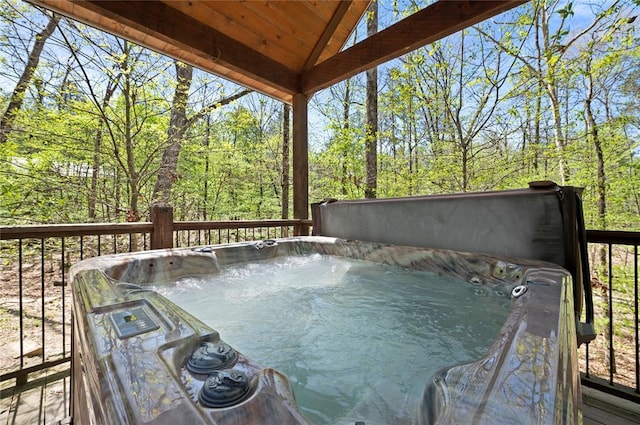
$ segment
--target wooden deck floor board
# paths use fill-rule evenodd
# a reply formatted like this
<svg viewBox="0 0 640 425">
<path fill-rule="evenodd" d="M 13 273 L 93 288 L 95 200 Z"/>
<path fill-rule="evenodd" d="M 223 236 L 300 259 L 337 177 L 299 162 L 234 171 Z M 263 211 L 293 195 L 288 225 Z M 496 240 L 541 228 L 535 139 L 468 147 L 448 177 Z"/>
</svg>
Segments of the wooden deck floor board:
<svg viewBox="0 0 640 425">
<path fill-rule="evenodd" d="M 583 399 L 583 420 L 585 425 L 635 425 L 640 424 L 640 405 L 587 387 L 582 387 Z"/>
<path fill-rule="evenodd" d="M 0 396 L 0 425 L 52 424 L 62 420 L 68 416 L 70 380 L 69 375 L 70 367 L 66 364 L 30 375 L 30 379 L 27 384 L 16 387 L 10 387 L 3 385 Z"/>
<path fill-rule="evenodd" d="M 44 412 L 43 412 L 45 388 L 44 386 L 37 386 L 39 387 L 30 388 L 24 391 L 16 391 L 13 396 L 12 407 L 9 420 L 17 424 L 40 424 L 44 423 Z"/>
<path fill-rule="evenodd" d="M 69 401 L 70 378 L 68 372 L 62 375 L 60 373 L 47 376 L 47 379 L 45 395 L 44 422 L 46 424 L 50 424 L 61 420 L 69 415 Z"/>
<path fill-rule="evenodd" d="M 13 391 L 7 390 L 1 390 L 4 392 L 0 396 L 0 425 L 7 425 L 9 422 L 9 420 Z"/>
</svg>

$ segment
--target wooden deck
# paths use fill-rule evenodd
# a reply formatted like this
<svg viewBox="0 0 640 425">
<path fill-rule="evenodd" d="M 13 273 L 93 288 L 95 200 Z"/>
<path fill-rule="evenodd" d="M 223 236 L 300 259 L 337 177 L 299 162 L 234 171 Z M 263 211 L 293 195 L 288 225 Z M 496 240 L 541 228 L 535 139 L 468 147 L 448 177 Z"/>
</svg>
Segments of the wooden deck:
<svg viewBox="0 0 640 425">
<path fill-rule="evenodd" d="M 22 425 L 41 424 L 50 425 L 55 424 L 59 425 L 71 423 L 69 415 L 70 370 L 67 363 L 39 374 L 34 374 L 29 383 L 20 387 L 10 387 L 8 382 L 2 382 L 0 402 L 0 425 Z M 585 425 L 635 425 L 640 424 L 640 405 L 632 402 L 609 395 L 583 386 L 583 417 Z"/>
<path fill-rule="evenodd" d="M 65 363 L 30 375 L 30 380 L 27 384 L 16 387 L 13 380 L 5 381 L 0 384 L 0 425 L 12 425 L 53 424 L 68 423 L 70 399 L 70 371 L 69 364 Z"/>
<path fill-rule="evenodd" d="M 636 403 L 617 397 L 584 386 L 582 387 L 583 397 L 583 417 L 585 425 L 635 425 L 640 424 L 640 404 Z"/>
</svg>

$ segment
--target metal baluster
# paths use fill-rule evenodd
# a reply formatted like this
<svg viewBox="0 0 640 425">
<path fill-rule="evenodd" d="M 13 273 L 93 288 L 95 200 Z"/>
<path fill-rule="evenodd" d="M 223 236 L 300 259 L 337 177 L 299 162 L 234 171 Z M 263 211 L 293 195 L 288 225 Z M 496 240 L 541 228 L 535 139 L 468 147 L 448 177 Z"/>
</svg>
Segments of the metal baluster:
<svg viewBox="0 0 640 425">
<path fill-rule="evenodd" d="M 19 239 L 18 266 L 19 282 L 19 307 L 20 311 L 19 322 L 20 346 L 20 368 L 24 368 L 24 348 L 23 343 L 24 339 L 23 318 L 24 311 L 23 304 L 23 275 L 22 271 L 23 261 L 23 256 L 22 239 Z"/>
<path fill-rule="evenodd" d="M 640 355 L 639 332 L 639 327 L 638 322 L 639 318 L 638 309 L 638 299 L 639 295 L 638 286 L 638 245 L 634 245 L 634 305 L 635 327 L 635 367 L 636 387 L 635 389 L 636 393 L 640 393 Z"/>
<path fill-rule="evenodd" d="M 45 338 L 45 274 L 45 240 L 44 237 L 41 241 L 41 328 L 42 361 L 44 364 L 46 358 L 45 353 L 46 353 Z"/>
<path fill-rule="evenodd" d="M 608 312 L 609 318 L 609 381 L 610 385 L 613 385 L 613 380 L 614 370 L 613 366 L 614 364 L 613 329 L 613 298 L 612 285 L 613 281 L 612 272 L 612 245 L 610 242 L 608 245 L 608 297 L 609 310 Z"/>
<path fill-rule="evenodd" d="M 62 353 L 64 358 L 66 351 L 66 338 L 65 331 L 66 333 L 65 314 L 66 307 L 65 302 L 65 277 L 66 273 L 65 266 L 65 239 L 63 236 L 61 239 L 61 253 L 62 285 Z"/>
</svg>

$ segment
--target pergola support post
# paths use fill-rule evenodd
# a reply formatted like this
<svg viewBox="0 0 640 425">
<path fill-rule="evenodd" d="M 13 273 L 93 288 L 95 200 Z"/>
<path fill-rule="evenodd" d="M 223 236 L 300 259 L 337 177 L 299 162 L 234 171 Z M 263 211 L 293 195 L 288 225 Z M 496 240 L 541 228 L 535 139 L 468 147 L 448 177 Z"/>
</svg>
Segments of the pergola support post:
<svg viewBox="0 0 640 425">
<path fill-rule="evenodd" d="M 308 194 L 308 174 L 309 170 L 308 161 L 308 96 L 301 93 L 293 95 L 293 213 L 294 219 L 307 220 L 309 217 Z M 304 224 L 300 224 L 295 227 L 294 232 L 295 236 L 308 235 L 309 231 L 308 225 Z"/>
</svg>

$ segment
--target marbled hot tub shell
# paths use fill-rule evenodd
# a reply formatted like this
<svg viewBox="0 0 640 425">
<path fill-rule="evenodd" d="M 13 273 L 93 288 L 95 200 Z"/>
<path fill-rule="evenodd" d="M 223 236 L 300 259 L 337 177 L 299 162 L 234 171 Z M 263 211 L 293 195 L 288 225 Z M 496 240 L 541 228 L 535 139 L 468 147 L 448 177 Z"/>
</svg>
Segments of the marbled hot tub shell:
<svg viewBox="0 0 640 425">
<path fill-rule="evenodd" d="M 192 353 L 208 342 L 208 350 L 228 354 L 228 349 L 216 331 L 147 287 L 189 276 L 211 275 L 227 265 L 252 262 L 280 256 L 319 254 L 351 258 L 454 276 L 470 283 L 500 289 L 512 294 L 512 309 L 487 354 L 475 361 L 443 368 L 424 384 L 424 397 L 410 421 L 417 424 L 450 423 L 522 424 L 573 423 L 581 416 L 579 385 L 576 362 L 576 343 L 571 276 L 563 268 L 549 263 L 493 257 L 459 252 L 351 241 L 326 237 L 300 237 L 249 243 L 155 251 L 99 257 L 83 261 L 71 269 L 71 276 L 74 296 L 73 415 L 76 423 L 106 423 L 304 424 L 310 423 L 297 407 L 289 380 L 283 373 L 259 364 L 240 353 L 232 352 L 219 368 L 231 371 L 214 382 L 205 381 L 208 375 L 188 366 Z M 203 386 L 212 386 L 215 396 L 219 386 L 236 384 L 233 378 L 247 383 L 230 406 L 205 407 L 200 392 Z"/>
</svg>

